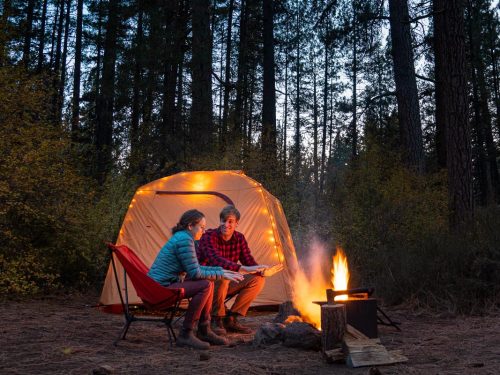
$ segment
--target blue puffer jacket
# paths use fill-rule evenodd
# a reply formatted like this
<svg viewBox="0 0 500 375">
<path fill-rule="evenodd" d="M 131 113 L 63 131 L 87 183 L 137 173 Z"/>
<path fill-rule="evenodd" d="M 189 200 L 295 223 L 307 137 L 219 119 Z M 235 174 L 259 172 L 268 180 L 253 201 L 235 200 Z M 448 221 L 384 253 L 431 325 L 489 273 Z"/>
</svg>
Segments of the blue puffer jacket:
<svg viewBox="0 0 500 375">
<path fill-rule="evenodd" d="M 223 269 L 219 267 L 200 266 L 196 255 L 195 244 L 191 233 L 185 230 L 182 230 L 175 233 L 166 244 L 162 247 L 150 269 L 148 275 L 163 286 L 167 286 L 178 281 L 179 281 L 179 273 L 186 272 L 189 279 L 208 279 L 213 280 L 223 278 Z"/>
</svg>

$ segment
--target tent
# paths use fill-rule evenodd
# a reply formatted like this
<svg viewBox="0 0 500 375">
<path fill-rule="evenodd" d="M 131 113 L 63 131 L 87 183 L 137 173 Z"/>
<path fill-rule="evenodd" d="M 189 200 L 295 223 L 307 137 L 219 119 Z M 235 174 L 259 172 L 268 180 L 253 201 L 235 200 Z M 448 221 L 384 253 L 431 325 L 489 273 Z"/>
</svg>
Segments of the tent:
<svg viewBox="0 0 500 375">
<path fill-rule="evenodd" d="M 266 279 L 265 287 L 254 301 L 252 306 L 267 305 L 276 305 L 292 298 L 292 281 L 297 265 L 297 258 L 288 225 L 280 202 L 257 182 L 240 171 L 197 171 L 183 172 L 156 180 L 138 188 L 130 204 L 122 225 L 116 244 L 120 245 L 124 244 L 136 251 L 143 262 L 150 267 L 160 249 L 171 236 L 171 228 L 175 225 L 182 214 L 189 209 L 196 208 L 205 214 L 208 228 L 216 228 L 219 224 L 219 214 L 222 208 L 230 203 L 236 206 L 242 215 L 237 230 L 245 235 L 252 253 L 257 262 L 261 264 L 270 264 L 283 263 L 284 270 Z M 112 269 L 110 264 L 99 303 L 117 311 L 120 301 Z M 129 303 L 141 303 L 135 292 L 129 281 Z M 123 270 L 119 264 L 118 277 L 123 281 Z"/>
</svg>

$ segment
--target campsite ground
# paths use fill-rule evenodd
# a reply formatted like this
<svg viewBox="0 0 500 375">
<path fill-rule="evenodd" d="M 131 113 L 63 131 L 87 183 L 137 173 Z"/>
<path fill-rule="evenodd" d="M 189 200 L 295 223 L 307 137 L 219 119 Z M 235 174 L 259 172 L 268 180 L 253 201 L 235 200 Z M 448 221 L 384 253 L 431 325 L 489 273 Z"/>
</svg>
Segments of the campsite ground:
<svg viewBox="0 0 500 375">
<path fill-rule="evenodd" d="M 165 329 L 152 324 L 138 323 L 132 327 L 126 340 L 116 347 L 112 345 L 122 324 L 122 316 L 105 314 L 91 307 L 98 298 L 93 295 L 80 296 L 61 296 L 25 301 L 7 301 L 0 306 L 0 374 L 91 374 L 101 367 L 106 365 L 115 374 L 350 374 L 369 374 L 370 368 L 349 369 L 346 365 L 333 365 L 325 363 L 318 352 L 286 348 L 279 344 L 260 348 L 251 345 L 251 336 L 232 336 L 235 346 L 210 349 L 208 360 L 200 360 L 200 352 L 182 348 L 168 348 Z M 404 364 L 378 367 L 381 374 L 498 374 L 500 366 L 500 314 L 496 313 L 480 317 L 463 317 L 450 314 L 438 314 L 401 308 L 389 310 L 391 317 L 401 322 L 402 332 L 397 332 L 392 328 L 380 327 L 380 338 L 387 349 L 400 349 L 410 360 Z M 274 317 L 274 313 L 264 313 L 258 312 L 246 318 L 246 322 L 255 328 Z"/>
</svg>

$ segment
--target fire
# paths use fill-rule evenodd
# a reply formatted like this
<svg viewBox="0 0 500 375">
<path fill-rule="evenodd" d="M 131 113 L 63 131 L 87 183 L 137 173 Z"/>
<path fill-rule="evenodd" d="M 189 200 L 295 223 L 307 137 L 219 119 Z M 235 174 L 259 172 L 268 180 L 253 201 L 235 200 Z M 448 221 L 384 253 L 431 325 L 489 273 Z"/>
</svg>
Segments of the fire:
<svg viewBox="0 0 500 375">
<path fill-rule="evenodd" d="M 324 259 L 328 257 L 324 245 L 317 241 L 313 241 L 309 253 L 312 254 L 305 263 L 305 267 L 299 268 L 294 278 L 294 294 L 293 301 L 294 305 L 300 312 L 304 321 L 309 322 L 320 330 L 321 324 L 321 306 L 313 302 L 325 301 L 326 297 L 326 289 L 331 289 L 333 284 L 334 290 L 347 290 L 349 275 L 346 256 L 339 246 L 333 259 L 333 265 L 331 270 L 332 276 L 330 280 L 327 276 L 328 274 L 324 266 Z M 338 296 L 336 300 L 340 297 L 347 299 L 347 296 Z"/>
<path fill-rule="evenodd" d="M 333 258 L 332 278 L 333 290 L 348 290 L 349 273 L 347 259 L 344 252 L 341 247 L 337 246 L 336 253 Z M 349 295 L 340 295 L 335 297 L 335 300 L 347 300 Z"/>
</svg>

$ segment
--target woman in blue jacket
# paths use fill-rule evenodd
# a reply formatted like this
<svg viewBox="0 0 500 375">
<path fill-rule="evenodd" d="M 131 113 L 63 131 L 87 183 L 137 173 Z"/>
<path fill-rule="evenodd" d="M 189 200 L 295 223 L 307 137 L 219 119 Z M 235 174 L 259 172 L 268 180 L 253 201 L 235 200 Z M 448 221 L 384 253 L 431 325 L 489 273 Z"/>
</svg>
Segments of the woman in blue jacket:
<svg viewBox="0 0 500 375">
<path fill-rule="evenodd" d="M 240 273 L 223 269 L 219 267 L 200 266 L 196 255 L 195 240 L 199 240 L 205 230 L 206 222 L 204 215 L 200 211 L 193 209 L 184 213 L 177 224 L 172 230 L 172 237 L 161 249 L 150 269 L 148 275 L 163 286 L 174 288 L 184 288 L 186 298 L 191 298 L 184 320 L 182 329 L 177 339 L 177 346 L 187 346 L 199 349 L 208 349 L 210 344 L 219 345 L 224 345 L 228 343 L 227 339 L 217 335 L 210 329 L 210 314 L 212 303 L 214 287 L 213 280 L 224 278 L 236 282 L 242 281 L 243 277 Z M 194 326 L 198 320 L 197 338 L 193 332 Z M 185 272 L 186 278 L 182 283 L 179 276 Z"/>
</svg>

